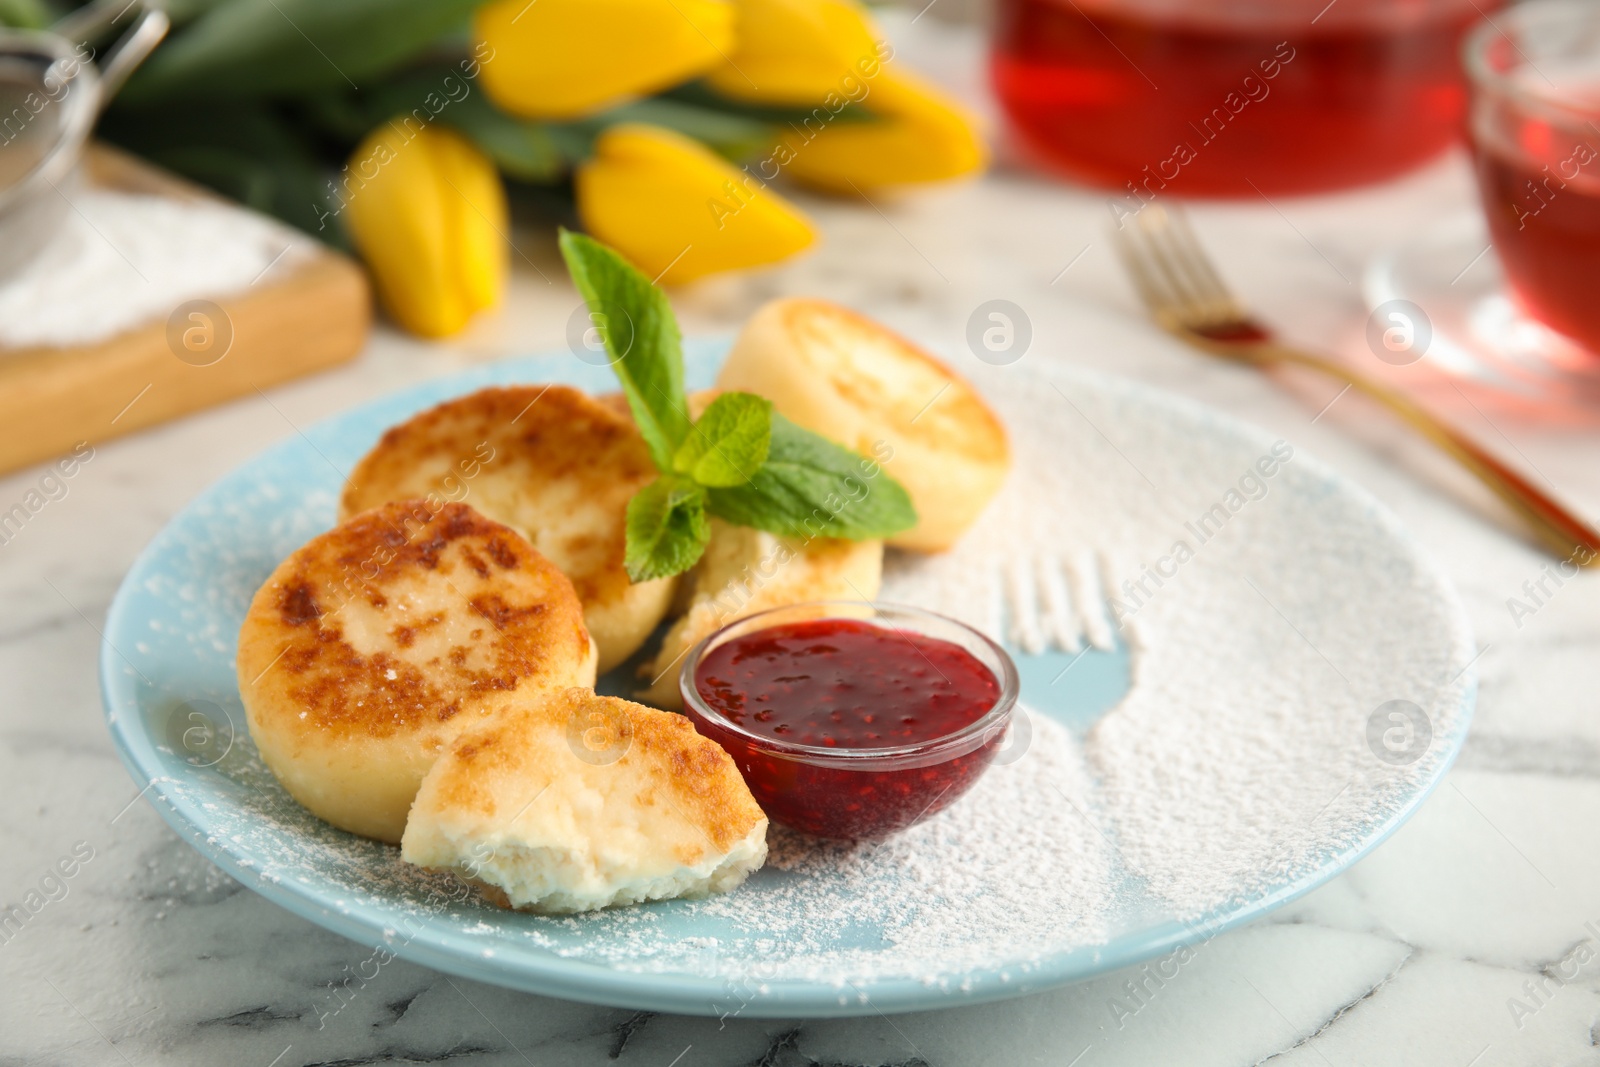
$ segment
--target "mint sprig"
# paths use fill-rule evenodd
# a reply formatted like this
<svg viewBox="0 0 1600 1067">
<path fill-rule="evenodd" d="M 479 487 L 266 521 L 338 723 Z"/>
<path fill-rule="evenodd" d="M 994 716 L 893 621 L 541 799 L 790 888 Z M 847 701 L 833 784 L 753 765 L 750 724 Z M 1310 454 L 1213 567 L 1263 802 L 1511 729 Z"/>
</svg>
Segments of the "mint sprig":
<svg viewBox="0 0 1600 1067">
<path fill-rule="evenodd" d="M 824 537 L 858 540 L 884 537 L 915 525 L 916 513 L 908 492 L 875 463 L 774 413 L 767 461 L 742 486 L 709 488 L 708 506 L 713 515 L 732 523 L 756 528 L 787 537 Z"/>
<path fill-rule="evenodd" d="M 559 245 L 577 287 L 588 304 L 641 434 L 662 476 L 634 495 L 627 508 L 625 567 L 632 581 L 641 582 L 687 571 L 701 557 L 709 540 L 709 516 L 791 538 L 825 537 L 858 540 L 883 538 L 914 526 L 918 517 L 907 491 L 875 462 L 777 415 L 769 399 L 736 391 L 719 395 L 695 421 L 689 420 L 679 330 L 665 295 L 618 253 L 596 240 L 563 230 Z"/>
<path fill-rule="evenodd" d="M 558 236 L 561 250 L 575 284 L 588 305 L 637 424 L 659 470 L 670 471 L 675 452 L 688 435 L 690 423 L 683 382 L 683 367 L 678 326 L 665 294 L 615 252 L 589 237 L 564 230 Z"/>
<path fill-rule="evenodd" d="M 670 576 L 689 569 L 702 556 L 710 535 L 706 504 L 706 491 L 691 480 L 667 474 L 641 489 L 629 500 L 626 517 L 625 567 L 633 581 L 637 582 Z"/>
<path fill-rule="evenodd" d="M 768 461 L 773 428 L 773 413 L 771 401 L 753 394 L 735 392 L 718 396 L 696 421 L 674 457 L 673 469 L 704 486 L 723 488 L 741 486 L 751 480 Z"/>
</svg>

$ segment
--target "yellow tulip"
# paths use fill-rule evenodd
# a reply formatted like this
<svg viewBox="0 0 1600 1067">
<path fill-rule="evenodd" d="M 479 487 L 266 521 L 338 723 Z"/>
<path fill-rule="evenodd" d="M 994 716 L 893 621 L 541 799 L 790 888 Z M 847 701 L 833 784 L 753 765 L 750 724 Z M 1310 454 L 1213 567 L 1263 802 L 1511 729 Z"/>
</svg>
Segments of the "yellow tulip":
<svg viewBox="0 0 1600 1067">
<path fill-rule="evenodd" d="M 776 155 L 785 172 L 801 182 L 833 192 L 862 192 L 882 187 L 952 179 L 980 171 L 987 163 L 988 151 L 977 129 L 976 120 L 948 95 L 910 73 L 885 65 L 870 81 L 862 105 L 876 116 L 868 122 L 833 116 L 827 107 L 819 107 L 802 123 L 792 124 L 782 137 Z"/>
<path fill-rule="evenodd" d="M 597 140 L 594 156 L 579 168 L 576 177 L 578 211 L 585 228 L 594 237 L 616 248 L 644 272 L 669 284 L 683 283 L 708 274 L 762 265 L 785 259 L 812 244 L 817 236 L 807 217 L 749 173 L 737 169 L 695 141 L 672 131 L 643 124 L 622 124 L 606 130 Z"/>
<path fill-rule="evenodd" d="M 400 118 L 374 130 L 353 154 L 345 184 L 348 230 L 373 276 L 380 299 L 392 317 L 408 330 L 428 338 L 458 333 L 476 313 L 498 303 L 506 287 L 508 210 L 500 179 L 490 159 L 459 134 L 438 126 L 403 125 Z"/>
<path fill-rule="evenodd" d="M 820 104 L 833 92 L 848 96 L 881 61 L 877 34 L 864 8 L 853 0 L 734 0 L 737 16 L 737 46 L 725 62 L 705 75 L 708 84 L 724 96 L 751 102 L 779 105 Z"/>
<path fill-rule="evenodd" d="M 477 9 L 473 34 L 493 51 L 481 68 L 484 87 L 493 101 L 505 110 L 528 118 L 563 119 L 579 117 L 632 96 L 645 95 L 695 77 L 721 61 L 734 47 L 734 10 L 726 0 L 495 0 Z"/>
</svg>

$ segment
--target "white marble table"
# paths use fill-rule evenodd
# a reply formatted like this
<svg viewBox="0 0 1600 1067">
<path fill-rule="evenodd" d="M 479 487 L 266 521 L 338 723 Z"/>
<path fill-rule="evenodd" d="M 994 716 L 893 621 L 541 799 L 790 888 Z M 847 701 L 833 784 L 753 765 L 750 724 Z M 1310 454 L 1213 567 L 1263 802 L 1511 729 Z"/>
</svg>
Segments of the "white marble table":
<svg viewBox="0 0 1600 1067">
<path fill-rule="evenodd" d="M 353 366 L 134 437 L 105 444 L 0 552 L 0 906 L 24 899 L 64 857 L 91 855 L 22 928 L 0 932 L 0 1063 L 290 1065 L 375 1063 L 725 1065 L 1205 1064 L 1468 1065 L 1600 1063 L 1600 713 L 1595 693 L 1600 650 L 1599 582 L 1587 575 L 1568 582 L 1532 616 L 1514 620 L 1506 604 L 1546 563 L 1481 493 L 1356 397 L 1345 396 L 1313 421 L 1338 390 L 1322 380 L 1276 382 L 1199 359 L 1166 340 L 1144 321 L 1113 260 L 1101 198 L 1004 169 L 980 183 L 870 207 L 810 201 L 828 238 L 816 255 L 764 276 L 710 282 L 675 299 L 688 332 L 727 331 L 769 295 L 806 292 L 852 303 L 959 359 L 967 316 L 981 301 L 1002 296 L 1027 310 L 1035 337 L 1026 359 L 1095 365 L 1178 391 L 1265 425 L 1335 465 L 1392 506 L 1454 576 L 1483 647 L 1478 715 L 1460 764 L 1407 826 L 1344 876 L 1264 921 L 1212 941 L 1177 977 L 1135 1002 L 1124 988 L 1133 971 L 1007 1002 L 908 1016 L 801 1022 L 680 1018 L 579 1005 L 503 991 L 397 961 L 319 1029 L 322 999 L 371 952 L 299 919 L 243 889 L 182 844 L 142 799 L 114 755 L 102 723 L 95 666 L 101 620 L 117 584 L 142 545 L 193 495 L 251 454 L 348 405 L 501 354 L 560 349 L 574 297 L 545 234 L 526 233 L 510 309 L 457 342 L 430 347 L 383 330 Z M 1465 160 L 1453 158 L 1390 186 L 1335 198 L 1200 207 L 1196 222 L 1237 286 L 1292 335 L 1369 364 L 1357 278 L 1364 262 L 1398 234 L 1471 204 Z M 1600 423 L 1532 417 L 1485 395 L 1460 393 L 1418 367 L 1407 380 L 1509 459 L 1535 471 L 1590 514 L 1600 513 Z M 40 469 L 0 478 L 0 511 L 39 485 Z M 921 47 L 971 55 L 962 44 L 933 38 Z"/>
</svg>

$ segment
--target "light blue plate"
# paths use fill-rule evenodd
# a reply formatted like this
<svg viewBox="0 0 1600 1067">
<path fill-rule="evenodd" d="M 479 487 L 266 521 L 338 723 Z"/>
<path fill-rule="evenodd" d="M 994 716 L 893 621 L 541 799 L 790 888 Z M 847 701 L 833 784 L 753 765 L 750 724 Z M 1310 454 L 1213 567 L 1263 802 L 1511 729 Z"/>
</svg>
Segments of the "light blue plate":
<svg viewBox="0 0 1600 1067">
<path fill-rule="evenodd" d="M 1105 943 L 1005 959 L 930 981 L 913 975 L 846 981 L 730 978 L 709 957 L 704 967 L 652 968 L 656 947 L 707 943 L 723 960 L 751 951 L 759 934 L 680 901 L 654 904 L 593 920 L 552 919 L 502 911 L 399 862 L 397 850 L 332 830 L 292 802 L 258 760 L 246 730 L 232 667 L 237 633 L 251 595 L 282 557 L 333 523 L 342 476 L 388 426 L 443 399 L 490 384 L 557 380 L 600 392 L 615 388 L 610 372 L 566 357 L 506 361 L 426 384 L 335 417 L 264 453 L 210 488 L 172 520 L 132 567 L 111 607 L 100 659 L 109 729 L 126 766 L 172 828 L 234 878 L 291 911 L 364 944 L 451 973 L 541 994 L 637 1009 L 712 1015 L 819 1017 L 927 1009 L 1019 995 L 1138 962 L 1259 917 L 1331 878 L 1355 862 L 1403 822 L 1442 776 L 1464 740 L 1472 699 L 1470 677 L 1448 731 L 1434 736 L 1432 771 L 1348 846 L 1260 892 L 1194 922 L 1181 923 L 1152 911 L 1124 915 Z M 1063 653 L 1021 658 L 1025 702 L 1080 732 L 1119 700 L 1129 684 L 1127 652 L 1089 653 L 1061 685 L 1051 685 L 1072 661 Z M 1167 417 L 1188 420 L 1201 432 L 1260 437 L 1222 416 L 1126 383 L 1081 378 Z M 715 341 L 687 346 L 690 385 L 708 385 L 727 345 Z M 1317 491 L 1346 495 L 1356 510 L 1382 512 L 1366 495 L 1318 467 Z M 839 925 L 839 945 L 881 944 L 878 932 L 856 921 Z M 757 893 L 793 873 L 765 869 L 738 892 Z M 617 945 L 638 946 L 637 965 L 617 965 Z M 1401 543 L 1404 537 L 1383 512 L 1380 535 Z M 1411 559 L 1416 550 L 1403 542 L 1396 553 Z M 601 942 L 611 949 L 599 963 L 594 950 Z"/>
</svg>

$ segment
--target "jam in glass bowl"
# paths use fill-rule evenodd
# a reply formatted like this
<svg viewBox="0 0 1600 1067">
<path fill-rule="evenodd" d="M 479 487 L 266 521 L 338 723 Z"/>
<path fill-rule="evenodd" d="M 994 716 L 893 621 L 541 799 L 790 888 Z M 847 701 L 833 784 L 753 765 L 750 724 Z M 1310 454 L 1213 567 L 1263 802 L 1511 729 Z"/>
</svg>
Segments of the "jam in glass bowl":
<svg viewBox="0 0 1600 1067">
<path fill-rule="evenodd" d="M 1018 675 L 1009 655 L 991 639 L 958 621 L 913 607 L 840 601 L 808 603 L 769 610 L 731 623 L 705 639 L 688 654 L 679 678 L 686 710 L 700 731 L 730 752 L 759 804 L 772 819 L 817 837 L 875 840 L 907 828 L 945 808 L 972 786 L 987 768 L 1004 739 L 1018 696 Z"/>
</svg>

